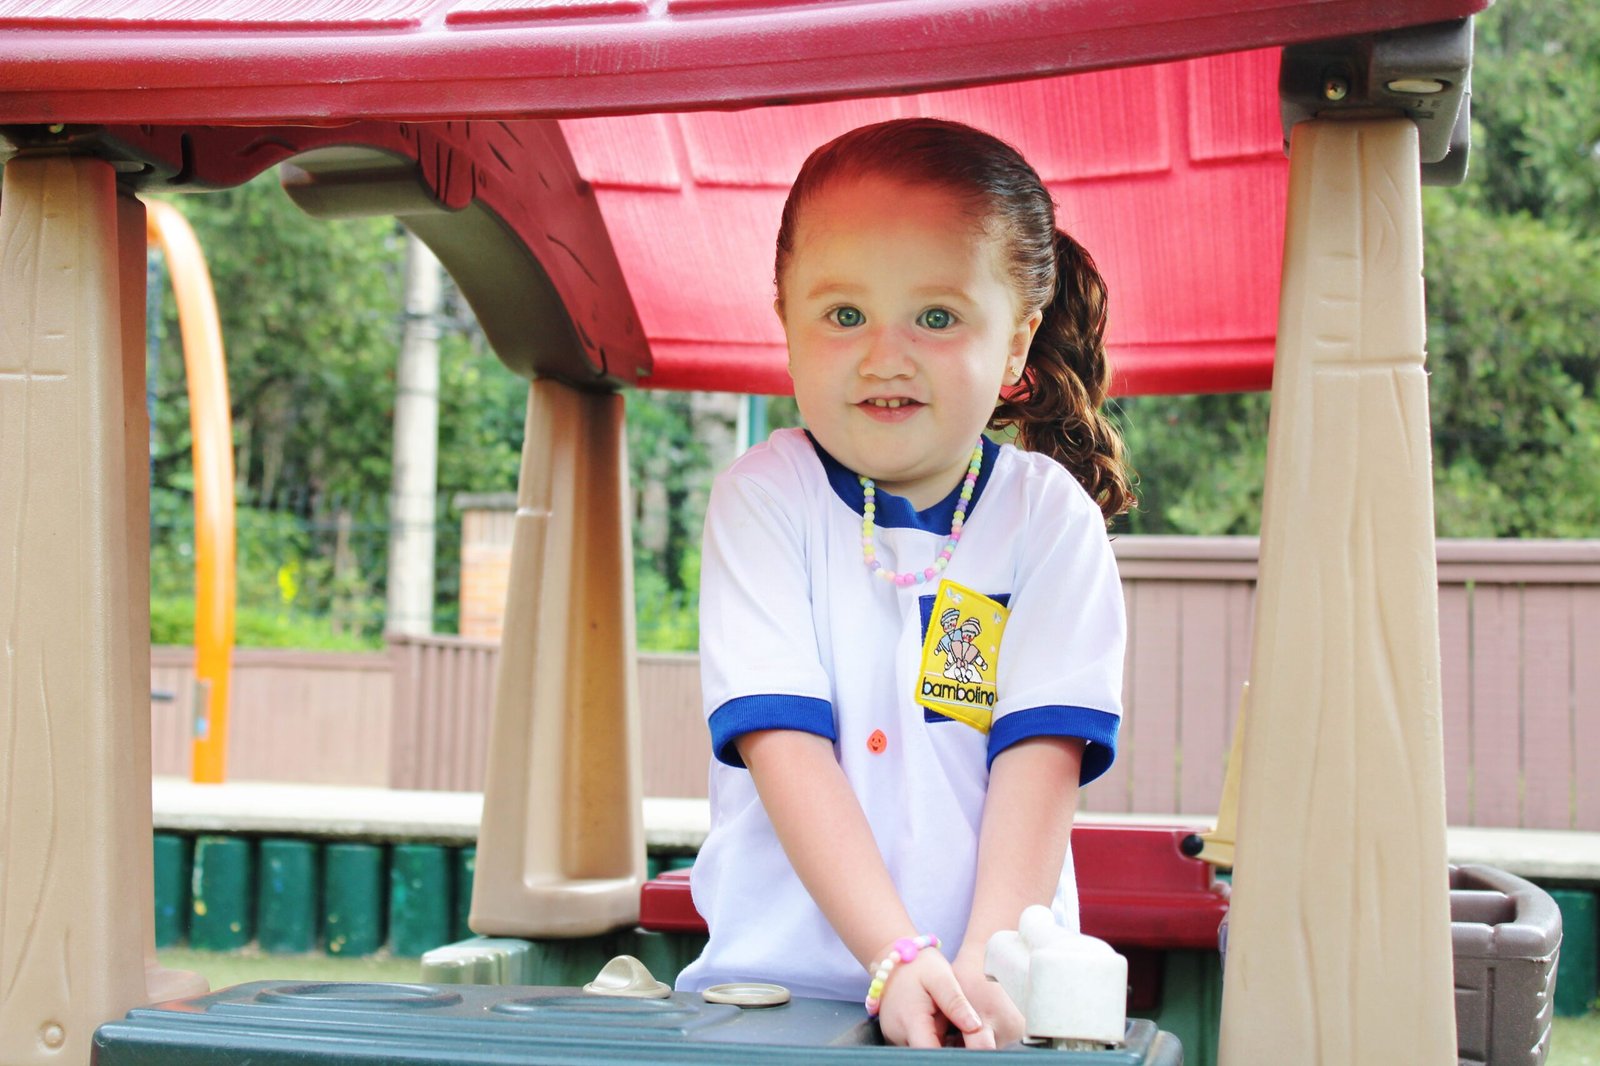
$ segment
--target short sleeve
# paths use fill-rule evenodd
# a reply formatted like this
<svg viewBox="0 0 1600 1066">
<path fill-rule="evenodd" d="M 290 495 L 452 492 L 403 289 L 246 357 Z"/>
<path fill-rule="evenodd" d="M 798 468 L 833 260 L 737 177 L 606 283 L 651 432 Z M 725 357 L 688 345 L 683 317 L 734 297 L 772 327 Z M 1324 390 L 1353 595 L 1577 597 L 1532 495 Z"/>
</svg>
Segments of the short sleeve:
<svg viewBox="0 0 1600 1066">
<path fill-rule="evenodd" d="M 731 766 L 743 766 L 734 742 L 747 732 L 784 727 L 813 733 L 835 741 L 837 736 L 828 675 L 821 665 L 805 553 L 805 529 L 758 481 L 731 470 L 715 479 L 708 506 L 701 563 L 700 628 L 702 687 L 715 758 Z"/>
<path fill-rule="evenodd" d="M 1052 486 L 1031 515 L 999 657 L 998 699 L 989 737 L 988 761 L 1011 745 L 1035 736 L 1077 737 L 1086 741 L 1079 783 L 1086 784 L 1103 774 L 1115 759 L 1120 721 L 1126 630 L 1124 603 L 1114 555 L 1098 508 L 1075 484 Z"/>
</svg>

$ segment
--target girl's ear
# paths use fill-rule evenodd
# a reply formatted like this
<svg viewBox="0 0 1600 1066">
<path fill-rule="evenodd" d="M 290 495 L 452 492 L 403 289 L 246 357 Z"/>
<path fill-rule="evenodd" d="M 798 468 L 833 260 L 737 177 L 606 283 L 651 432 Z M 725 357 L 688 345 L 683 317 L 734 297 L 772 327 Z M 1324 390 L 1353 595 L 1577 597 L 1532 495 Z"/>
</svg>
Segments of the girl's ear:
<svg viewBox="0 0 1600 1066">
<path fill-rule="evenodd" d="M 1036 310 L 1033 314 L 1018 324 L 1009 341 L 1005 376 L 1003 382 L 1006 387 L 1014 387 L 1020 380 L 1025 366 L 1032 341 L 1042 321 L 1043 310 Z"/>
</svg>

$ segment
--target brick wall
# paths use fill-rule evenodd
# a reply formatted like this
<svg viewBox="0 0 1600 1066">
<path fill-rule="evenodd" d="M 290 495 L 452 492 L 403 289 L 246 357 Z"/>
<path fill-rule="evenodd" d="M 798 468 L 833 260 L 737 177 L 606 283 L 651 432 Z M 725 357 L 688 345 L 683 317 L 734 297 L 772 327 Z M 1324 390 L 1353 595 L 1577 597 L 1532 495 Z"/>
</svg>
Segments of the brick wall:
<svg viewBox="0 0 1600 1066">
<path fill-rule="evenodd" d="M 462 519 L 459 632 L 461 636 L 496 641 L 500 638 L 509 578 L 516 498 L 511 494 L 486 494 L 459 498 L 456 505 L 462 510 Z"/>
</svg>

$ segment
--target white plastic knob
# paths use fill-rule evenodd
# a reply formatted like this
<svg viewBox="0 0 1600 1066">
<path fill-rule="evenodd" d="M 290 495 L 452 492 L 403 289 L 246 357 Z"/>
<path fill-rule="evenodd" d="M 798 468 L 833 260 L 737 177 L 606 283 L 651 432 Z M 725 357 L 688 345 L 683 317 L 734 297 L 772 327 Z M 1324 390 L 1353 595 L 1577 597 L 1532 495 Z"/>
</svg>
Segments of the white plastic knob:
<svg viewBox="0 0 1600 1066">
<path fill-rule="evenodd" d="M 1103 941 L 1058 926 L 1048 908 L 1033 905 L 1022 914 L 1017 932 L 1001 931 L 990 938 L 986 955 L 986 973 L 997 980 L 1023 1013 L 1028 1038 L 1116 1045 L 1124 1040 L 1126 1022 L 1127 961 Z"/>
</svg>

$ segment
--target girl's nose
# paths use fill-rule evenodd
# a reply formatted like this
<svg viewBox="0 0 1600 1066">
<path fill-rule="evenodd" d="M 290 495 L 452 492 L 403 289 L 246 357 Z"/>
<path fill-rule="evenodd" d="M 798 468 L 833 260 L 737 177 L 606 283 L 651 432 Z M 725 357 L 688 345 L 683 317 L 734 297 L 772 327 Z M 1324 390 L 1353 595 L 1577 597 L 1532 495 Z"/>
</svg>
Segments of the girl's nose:
<svg viewBox="0 0 1600 1066">
<path fill-rule="evenodd" d="M 867 346 L 860 361 L 859 370 L 862 376 L 887 379 L 910 376 L 915 366 L 909 356 L 905 338 L 896 331 L 884 329 L 873 331 L 867 341 Z"/>
</svg>

